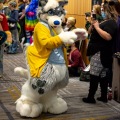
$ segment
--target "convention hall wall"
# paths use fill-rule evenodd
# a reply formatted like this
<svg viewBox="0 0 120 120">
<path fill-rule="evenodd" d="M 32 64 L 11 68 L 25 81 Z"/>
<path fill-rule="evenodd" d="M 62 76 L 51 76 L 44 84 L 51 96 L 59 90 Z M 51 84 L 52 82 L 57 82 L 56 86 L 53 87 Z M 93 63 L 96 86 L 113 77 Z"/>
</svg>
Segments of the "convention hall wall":
<svg viewBox="0 0 120 120">
<path fill-rule="evenodd" d="M 102 1 L 103 3 L 103 0 L 69 0 L 68 6 L 67 4 L 65 7 L 65 8 L 67 12 L 66 18 L 67 17 L 72 16 L 76 18 L 77 21 L 76 26 L 77 27 L 84 27 L 85 25 L 85 12 L 91 12 L 92 7 L 92 3 L 99 3 L 99 5 Z"/>
</svg>

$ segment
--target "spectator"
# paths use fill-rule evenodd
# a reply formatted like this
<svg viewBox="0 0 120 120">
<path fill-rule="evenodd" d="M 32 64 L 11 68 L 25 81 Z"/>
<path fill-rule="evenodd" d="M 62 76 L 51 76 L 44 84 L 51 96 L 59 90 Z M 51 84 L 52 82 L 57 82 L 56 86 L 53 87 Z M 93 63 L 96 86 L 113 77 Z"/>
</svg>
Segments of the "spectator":
<svg viewBox="0 0 120 120">
<path fill-rule="evenodd" d="M 108 81 L 109 71 L 111 71 L 112 67 L 112 60 L 113 51 L 112 51 L 113 46 L 113 42 L 114 42 L 117 30 L 117 25 L 116 23 L 117 19 L 117 15 L 114 6 L 110 3 L 112 2 L 107 2 L 105 3 L 104 4 L 104 10 L 106 14 L 106 20 L 100 23 L 96 20 L 92 20 L 92 23 L 90 28 L 91 32 L 90 40 L 87 51 L 87 55 L 90 56 L 91 56 L 90 63 L 90 84 L 89 93 L 87 97 L 88 98 L 83 98 L 83 102 L 88 103 L 96 103 L 96 101 L 94 97 L 98 87 L 98 83 L 100 82 L 101 92 L 101 96 L 96 99 L 103 102 L 107 102 L 107 93 Z"/>
<path fill-rule="evenodd" d="M 18 2 L 18 6 L 19 18 L 19 22 L 21 29 L 21 31 L 19 35 L 19 39 L 23 47 L 23 44 L 26 38 L 25 27 L 25 2 L 23 0 L 19 0 Z"/>
<path fill-rule="evenodd" d="M 85 65 L 82 58 L 81 53 L 78 48 L 79 48 L 79 41 L 76 42 L 71 45 L 71 49 L 70 53 L 68 57 L 69 64 L 68 65 L 69 75 L 72 76 L 76 76 L 74 77 L 80 76 L 80 70 L 83 70 L 85 67 Z"/>
<path fill-rule="evenodd" d="M 10 9 L 6 6 L 4 6 L 4 4 L 5 0 L 0 0 L 0 13 L 2 13 L 6 16 L 8 16 L 10 13 Z"/>
<path fill-rule="evenodd" d="M 95 14 L 96 14 L 96 21 L 97 19 L 99 23 L 103 21 L 103 19 L 101 13 L 101 6 L 99 5 L 94 5 L 93 7 L 93 11 L 92 15 Z M 93 19 L 93 16 L 92 17 Z"/>
<path fill-rule="evenodd" d="M 6 17 L 10 14 L 10 10 L 7 5 L 6 7 L 4 4 L 6 1 L 4 0 L 0 0 L 0 13 L 4 14 Z M 4 51 L 7 51 L 8 47 L 12 42 L 12 39 L 8 39 L 12 37 L 8 37 L 9 36 L 11 36 L 11 32 L 9 30 L 4 32 L 8 33 L 7 34 L 7 40 L 6 41 L 4 47 Z M 10 35 L 8 35 L 8 34 L 9 34 Z"/>
<path fill-rule="evenodd" d="M 75 27 L 76 21 L 77 20 L 73 17 L 68 17 L 67 20 L 66 25 L 64 29 L 64 31 L 71 31 L 77 27 Z M 66 46 L 67 48 L 67 54 L 71 53 L 70 52 L 70 45 L 67 44 Z"/>
<path fill-rule="evenodd" d="M 8 53 L 9 54 L 13 54 L 17 53 L 17 49 L 19 40 L 18 30 L 17 27 L 18 17 L 19 13 L 18 15 L 18 10 L 16 10 L 17 5 L 16 2 L 12 1 L 9 3 L 9 8 L 11 11 L 10 15 L 7 17 L 9 25 L 10 32 L 12 33 L 12 37 L 13 43 L 9 46 L 7 54 Z"/>
<path fill-rule="evenodd" d="M 76 23 L 76 19 L 73 17 L 69 17 L 67 18 L 66 27 L 65 25 L 64 31 L 70 31 L 76 28 L 75 25 Z"/>
<path fill-rule="evenodd" d="M 6 16 L 4 16 L 8 14 L 8 10 L 7 12 L 8 9 L 3 6 L 4 0 L 0 0 L 0 18 L 1 32 L 3 30 L 4 31 L 8 31 L 9 29 L 7 23 L 7 21 Z M 3 59 L 4 49 L 4 45 L 5 47 L 4 43 L 0 45 L 0 79 L 3 75 Z M 5 15 L 4 15 L 4 14 L 5 14 Z"/>
<path fill-rule="evenodd" d="M 101 13 L 101 6 L 99 5 L 93 5 L 93 9 L 91 13 L 91 19 L 90 21 L 90 19 L 87 15 L 85 19 L 87 20 L 86 21 L 85 27 L 89 34 L 88 37 L 89 40 L 90 35 L 89 28 L 91 25 L 91 21 L 93 19 L 99 20 L 98 21 L 99 23 L 103 21 L 103 19 Z M 93 18 L 93 14 L 95 14 L 96 18 Z"/>
<path fill-rule="evenodd" d="M 3 31 L 8 31 L 9 30 L 6 17 L 4 14 L 0 13 L 0 24 L 1 26 L 0 30 Z M 3 75 L 3 61 L 4 47 L 4 43 L 0 45 L 0 79 Z"/>
<path fill-rule="evenodd" d="M 118 28 L 117 35 L 115 43 L 114 52 L 115 53 L 114 56 L 115 56 L 113 60 L 113 74 L 112 89 L 112 93 L 113 99 L 119 102 L 120 102 L 120 2 L 118 1 L 116 2 L 115 3 L 115 8 L 118 14 L 118 18 L 117 22 Z"/>
<path fill-rule="evenodd" d="M 104 11 L 103 5 L 105 4 L 103 3 L 101 3 L 101 14 L 104 21 L 106 19 L 106 15 Z"/>
</svg>

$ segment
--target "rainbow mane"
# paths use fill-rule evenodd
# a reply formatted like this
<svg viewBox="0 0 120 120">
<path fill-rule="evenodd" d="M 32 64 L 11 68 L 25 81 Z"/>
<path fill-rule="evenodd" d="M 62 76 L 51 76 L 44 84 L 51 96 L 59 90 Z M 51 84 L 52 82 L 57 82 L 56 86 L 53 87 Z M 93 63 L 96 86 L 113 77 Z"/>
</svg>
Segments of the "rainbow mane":
<svg viewBox="0 0 120 120">
<path fill-rule="evenodd" d="M 25 21 L 25 29 L 29 31 L 33 31 L 35 26 L 36 25 L 38 21 L 36 13 L 36 11 L 38 7 L 39 0 L 32 0 L 28 6 L 26 10 Z"/>
</svg>

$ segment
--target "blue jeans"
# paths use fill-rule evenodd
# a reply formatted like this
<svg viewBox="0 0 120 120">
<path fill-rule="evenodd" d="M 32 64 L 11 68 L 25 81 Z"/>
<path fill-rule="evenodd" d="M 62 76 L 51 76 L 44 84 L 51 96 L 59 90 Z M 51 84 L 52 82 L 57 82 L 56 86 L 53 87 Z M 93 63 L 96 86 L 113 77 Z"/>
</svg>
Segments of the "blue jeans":
<svg viewBox="0 0 120 120">
<path fill-rule="evenodd" d="M 8 52 L 16 53 L 17 51 L 18 44 L 19 40 L 18 30 L 16 29 L 14 30 L 10 30 L 11 34 L 12 34 L 12 38 L 13 42 L 9 47 Z"/>
</svg>

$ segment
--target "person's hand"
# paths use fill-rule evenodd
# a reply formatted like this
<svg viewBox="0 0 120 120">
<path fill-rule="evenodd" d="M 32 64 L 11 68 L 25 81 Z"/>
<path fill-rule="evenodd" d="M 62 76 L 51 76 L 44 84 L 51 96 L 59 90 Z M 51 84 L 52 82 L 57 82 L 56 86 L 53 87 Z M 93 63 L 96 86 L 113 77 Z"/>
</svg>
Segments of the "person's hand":
<svg viewBox="0 0 120 120">
<path fill-rule="evenodd" d="M 91 18 L 91 25 L 92 25 L 98 20 L 95 20 Z"/>
<path fill-rule="evenodd" d="M 99 22 L 96 20 L 93 24 L 94 28 L 98 28 L 99 26 Z"/>
<path fill-rule="evenodd" d="M 6 19 L 10 18 L 8 17 L 10 16 L 6 16 Z"/>
<path fill-rule="evenodd" d="M 3 17 L 4 16 L 0 15 L 0 21 L 3 21 Z"/>
<path fill-rule="evenodd" d="M 68 65 L 68 67 L 71 67 L 71 65 Z"/>
</svg>

